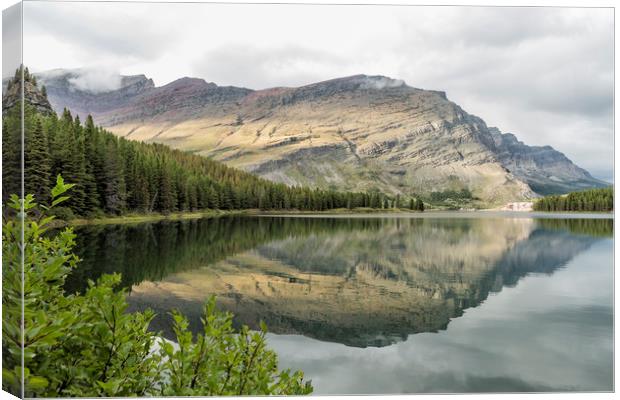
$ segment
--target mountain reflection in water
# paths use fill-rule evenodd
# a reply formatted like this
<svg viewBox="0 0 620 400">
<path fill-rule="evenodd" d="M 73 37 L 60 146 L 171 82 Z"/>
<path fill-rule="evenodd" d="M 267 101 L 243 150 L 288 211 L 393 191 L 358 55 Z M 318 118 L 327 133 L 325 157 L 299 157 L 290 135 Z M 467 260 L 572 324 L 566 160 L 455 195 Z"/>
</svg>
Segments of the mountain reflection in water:
<svg viewBox="0 0 620 400">
<path fill-rule="evenodd" d="M 191 329 L 199 331 L 202 306 L 208 294 L 216 294 L 220 308 L 235 313 L 235 323 L 257 328 L 260 319 L 266 322 L 271 333 L 296 334 L 355 347 L 380 347 L 406 340 L 410 334 L 445 330 L 452 318 L 461 316 L 465 309 L 478 306 L 492 293 L 514 285 L 525 275 L 535 273 L 551 274 L 613 230 L 613 220 L 551 220 L 520 218 L 437 219 L 425 218 L 351 218 L 224 217 L 211 219 L 160 222 L 151 224 L 84 227 L 79 229 L 78 254 L 83 260 L 67 284 L 69 290 L 82 290 L 87 279 L 94 279 L 102 273 L 122 272 L 124 286 L 130 290 L 129 302 L 132 309 L 152 308 L 158 315 L 151 327 L 171 337 L 169 312 L 174 307 L 189 316 Z"/>
</svg>

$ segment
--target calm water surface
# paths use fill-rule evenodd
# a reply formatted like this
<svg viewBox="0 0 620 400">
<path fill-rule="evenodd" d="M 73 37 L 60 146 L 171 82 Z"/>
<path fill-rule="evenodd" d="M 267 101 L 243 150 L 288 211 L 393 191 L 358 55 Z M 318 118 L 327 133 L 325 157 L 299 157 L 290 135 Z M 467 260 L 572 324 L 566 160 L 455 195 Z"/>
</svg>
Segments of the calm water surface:
<svg viewBox="0 0 620 400">
<path fill-rule="evenodd" d="M 393 216 L 371 217 L 231 217 L 185 221 L 171 221 L 134 225 L 91 226 L 78 229 L 78 252 L 83 261 L 67 283 L 69 290 L 82 290 L 86 281 L 108 272 L 121 272 L 132 310 L 153 309 L 158 313 L 152 328 L 171 338 L 170 321 L 165 313 L 175 307 L 189 316 L 192 329 L 199 331 L 201 306 L 208 295 L 217 294 L 219 307 L 235 314 L 235 323 L 256 327 L 261 319 L 269 326 L 268 344 L 279 354 L 282 367 L 302 369 L 320 394 L 521 391 L 612 391 L 613 387 L 613 223 L 612 219 L 587 219 L 563 216 L 550 219 L 532 215 L 462 215 L 415 218 Z"/>
</svg>

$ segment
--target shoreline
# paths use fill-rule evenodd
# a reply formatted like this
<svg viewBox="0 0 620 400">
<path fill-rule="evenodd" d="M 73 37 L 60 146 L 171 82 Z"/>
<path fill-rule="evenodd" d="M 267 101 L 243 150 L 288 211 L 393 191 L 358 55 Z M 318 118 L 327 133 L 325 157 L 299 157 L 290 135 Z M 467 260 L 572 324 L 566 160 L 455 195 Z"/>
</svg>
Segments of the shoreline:
<svg viewBox="0 0 620 400">
<path fill-rule="evenodd" d="M 224 216 L 251 214 L 246 210 L 206 210 L 208 211 L 190 212 L 178 212 L 165 215 L 157 213 L 149 214 L 135 214 L 123 216 L 106 217 L 90 219 L 84 218 L 79 218 L 67 221 L 61 220 L 57 220 L 64 226 L 106 225 L 125 224 L 144 223 L 168 220 L 174 221 L 179 220 L 193 219 L 212 218 Z"/>
<path fill-rule="evenodd" d="M 535 212 L 513 211 L 487 210 L 468 211 L 450 210 L 433 210 L 435 211 L 415 212 L 394 212 L 356 213 L 322 213 L 318 212 L 306 213 L 292 213 L 282 212 L 272 213 L 262 212 L 259 214 L 250 214 L 251 216 L 264 217 L 276 217 L 325 218 L 383 218 L 392 217 L 416 219 L 433 218 L 521 218 L 548 219 L 614 219 L 614 213 L 598 212 Z"/>
<path fill-rule="evenodd" d="M 256 209 L 247 209 L 245 210 L 211 210 L 196 212 L 179 212 L 166 215 L 162 214 L 141 214 L 90 219 L 81 218 L 68 221 L 57 220 L 57 226 L 113 225 L 120 224 L 136 224 L 162 221 L 167 220 L 171 221 L 191 219 L 213 218 L 226 216 L 241 215 L 260 217 L 293 217 L 316 218 L 383 218 L 388 217 L 411 218 L 517 218 L 560 219 L 614 219 L 614 212 L 577 212 L 573 211 L 557 212 L 525 211 L 513 211 L 492 209 L 470 210 L 429 210 L 422 212 L 405 209 L 360 209 L 356 210 L 338 209 L 323 211 L 276 210 L 268 211 Z"/>
<path fill-rule="evenodd" d="M 56 220 L 58 226 L 76 226 L 93 225 L 126 224 L 153 222 L 165 220 L 176 220 L 193 219 L 210 218 L 235 215 L 247 215 L 251 216 L 268 215 L 276 215 L 285 214 L 294 216 L 295 215 L 370 215 L 379 213 L 386 214 L 423 214 L 418 211 L 413 211 L 406 209 L 387 209 L 389 210 L 377 209 L 361 208 L 352 210 L 344 209 L 335 209 L 323 211 L 279 210 L 241 209 L 243 210 L 210 210 L 190 212 L 177 212 L 165 215 L 160 213 L 142 214 L 131 214 L 124 216 L 114 216 L 90 219 L 86 218 L 78 218 L 67 221 L 63 220 Z"/>
</svg>

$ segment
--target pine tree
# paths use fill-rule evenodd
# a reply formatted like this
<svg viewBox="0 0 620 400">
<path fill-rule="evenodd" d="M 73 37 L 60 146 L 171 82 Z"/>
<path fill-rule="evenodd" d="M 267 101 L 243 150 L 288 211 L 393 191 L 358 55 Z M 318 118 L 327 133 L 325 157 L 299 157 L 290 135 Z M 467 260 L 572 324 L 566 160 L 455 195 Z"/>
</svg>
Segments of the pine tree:
<svg viewBox="0 0 620 400">
<path fill-rule="evenodd" d="M 176 202 L 175 197 L 173 193 L 173 187 L 172 178 L 170 175 L 169 171 L 166 170 L 165 165 L 163 165 L 160 177 L 159 188 L 159 211 L 165 213 L 170 213 L 174 211 Z"/>
<path fill-rule="evenodd" d="M 419 211 L 423 212 L 425 209 L 424 203 L 421 199 L 417 199 L 416 202 L 416 209 Z"/>
<path fill-rule="evenodd" d="M 219 204 L 221 209 L 228 210 L 233 210 L 232 188 L 230 184 L 226 184 L 222 189 L 220 193 L 220 199 Z"/>
<path fill-rule="evenodd" d="M 97 182 L 97 175 L 95 171 L 98 166 L 97 163 L 100 163 L 99 157 L 99 153 L 96 148 L 97 131 L 93 121 L 92 116 L 88 115 L 84 124 L 84 128 L 81 132 L 81 139 L 83 142 L 83 146 L 85 166 L 84 187 L 86 195 L 85 206 L 88 211 L 93 211 L 98 210 L 101 206 L 101 197 L 99 193 L 100 188 Z"/>
<path fill-rule="evenodd" d="M 110 140 L 107 144 L 106 150 L 106 156 L 104 162 L 104 182 L 105 186 L 104 193 L 104 208 L 107 213 L 117 215 L 122 213 L 125 208 L 125 188 L 123 176 L 123 171 L 121 161 L 116 148 L 114 141 Z"/>
<path fill-rule="evenodd" d="M 38 202 L 46 202 L 49 196 L 48 185 L 50 180 L 51 164 L 48 148 L 47 137 L 43 129 L 41 118 L 36 115 L 34 121 L 29 128 L 25 130 L 25 138 L 24 143 L 25 147 L 24 158 L 24 184 L 25 192 L 34 194 Z"/>
<path fill-rule="evenodd" d="M 208 188 L 207 194 L 208 204 L 208 208 L 213 209 L 219 209 L 220 207 L 219 198 L 217 193 L 213 186 L 209 185 Z"/>
<path fill-rule="evenodd" d="M 63 175 L 68 181 L 72 182 L 76 185 L 73 189 L 71 198 L 66 204 L 70 204 L 75 213 L 79 215 L 86 215 L 87 209 L 86 205 L 87 193 L 86 161 L 85 159 L 84 142 L 79 117 L 75 117 L 72 133 L 71 141 L 67 146 L 70 150 L 70 155 L 68 158 L 67 171 Z"/>
<path fill-rule="evenodd" d="M 21 115 L 20 106 L 11 109 L 3 119 L 2 150 L 2 184 L 3 202 L 7 201 L 10 194 L 15 193 L 21 196 L 22 192 L 21 189 L 22 175 L 21 160 L 22 154 Z"/>
</svg>

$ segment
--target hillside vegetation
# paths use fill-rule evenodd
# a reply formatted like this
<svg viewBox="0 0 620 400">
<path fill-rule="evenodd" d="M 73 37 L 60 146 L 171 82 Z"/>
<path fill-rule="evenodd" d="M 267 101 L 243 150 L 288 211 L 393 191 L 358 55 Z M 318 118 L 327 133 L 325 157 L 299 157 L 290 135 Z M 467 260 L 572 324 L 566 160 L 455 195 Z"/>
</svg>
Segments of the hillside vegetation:
<svg viewBox="0 0 620 400">
<path fill-rule="evenodd" d="M 581 211 L 604 212 L 613 211 L 613 187 L 594 189 L 570 193 L 562 196 L 547 196 L 540 199 L 535 202 L 533 207 L 535 211 Z"/>
<path fill-rule="evenodd" d="M 89 115 L 84 124 L 66 108 L 60 117 L 53 112 L 43 93 L 38 88 L 34 77 L 25 73 L 25 84 L 27 99 L 25 110 L 25 192 L 34 194 L 36 198 L 46 201 L 49 195 L 45 190 L 59 174 L 76 185 L 71 198 L 64 207 L 55 212 L 66 220 L 76 216 L 95 217 L 105 215 L 120 215 L 130 212 L 150 213 L 155 212 L 166 214 L 171 212 L 207 209 L 256 209 L 273 210 L 294 209 L 312 211 L 361 207 L 384 208 L 398 206 L 401 202 L 400 196 L 392 198 L 378 192 L 368 193 L 313 189 L 275 183 L 202 156 L 176 150 L 161 144 L 132 141 L 120 138 L 96 125 Z M 4 193 L 17 193 L 20 189 L 21 153 L 20 107 L 18 101 L 4 112 L 3 159 L 3 173 Z M 14 79 L 9 88 L 15 88 L 19 80 Z M 28 100 L 37 97 L 37 105 Z M 411 203 L 402 198 L 402 205 Z"/>
</svg>

